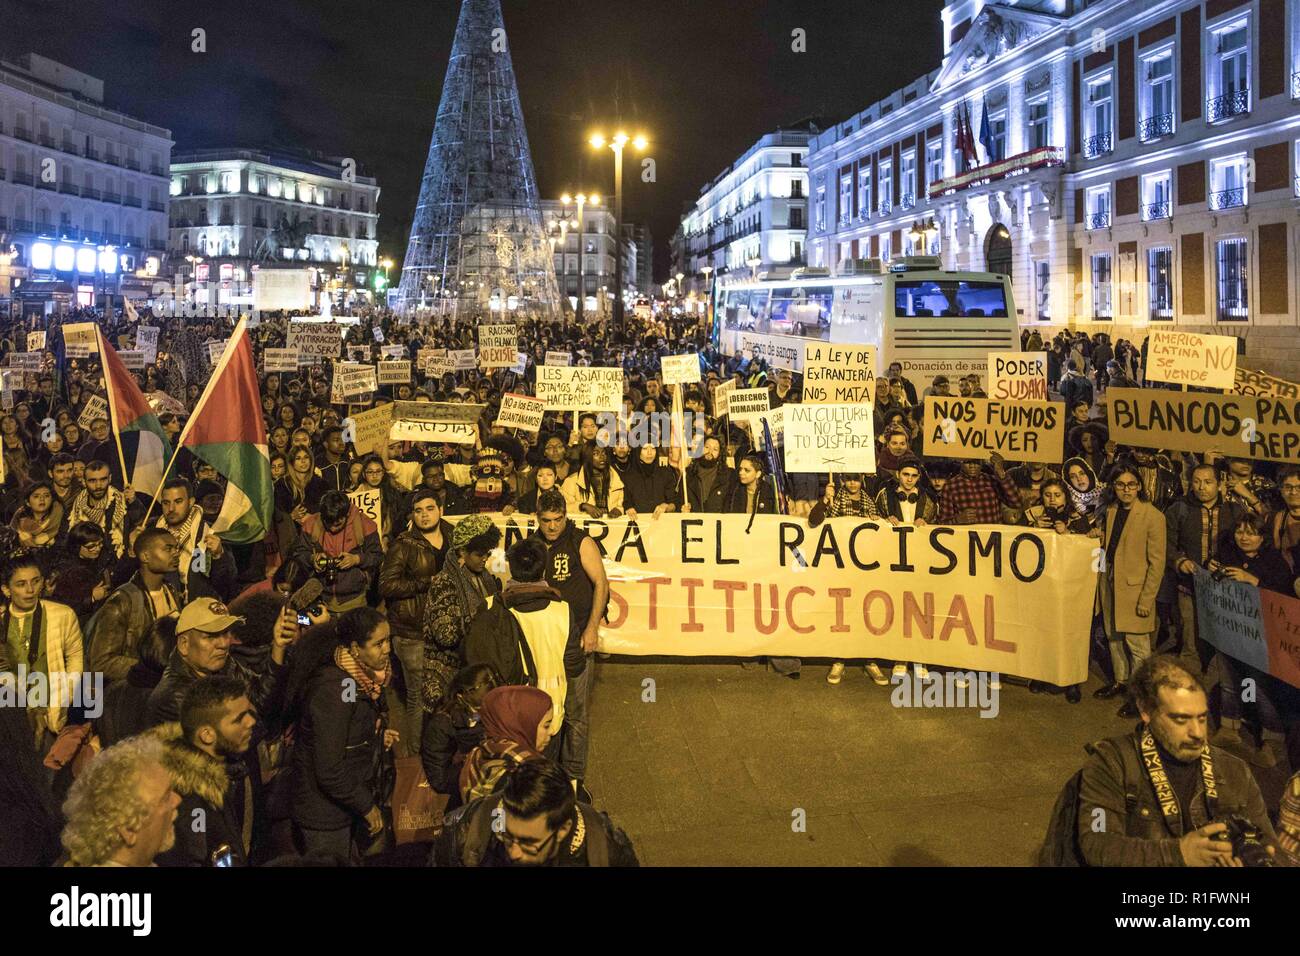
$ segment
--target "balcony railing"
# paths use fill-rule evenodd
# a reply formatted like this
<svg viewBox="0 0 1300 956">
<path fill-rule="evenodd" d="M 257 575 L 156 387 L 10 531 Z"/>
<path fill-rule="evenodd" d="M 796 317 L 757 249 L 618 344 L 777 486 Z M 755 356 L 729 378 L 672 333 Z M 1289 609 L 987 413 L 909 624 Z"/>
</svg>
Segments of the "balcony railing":
<svg viewBox="0 0 1300 956">
<path fill-rule="evenodd" d="M 1113 149 L 1113 135 L 1108 132 L 1088 137 L 1084 142 L 1084 154 L 1086 158 L 1094 158 L 1111 153 Z"/>
<path fill-rule="evenodd" d="M 1147 204 L 1142 207 L 1142 217 L 1143 221 L 1153 221 L 1171 218 L 1171 209 L 1172 205 L 1170 201 L 1164 201 Z"/>
<path fill-rule="evenodd" d="M 1209 199 L 1209 205 L 1212 210 L 1223 210 L 1246 206 L 1246 190 L 1242 188 L 1235 188 L 1211 193 Z"/>
<path fill-rule="evenodd" d="M 23 185 L 30 186 L 34 183 L 32 174 L 20 171 L 15 171 L 11 180 L 17 185 Z"/>
<path fill-rule="evenodd" d="M 140 208 L 142 205 L 142 201 L 140 198 L 133 196 L 125 196 L 122 201 L 122 205 Z"/>
<path fill-rule="evenodd" d="M 54 140 L 47 136 L 38 136 L 37 141 L 38 145 L 51 149 L 57 149 L 57 147 Z"/>
<path fill-rule="evenodd" d="M 1174 131 L 1174 116 L 1173 112 L 1149 117 L 1141 122 L 1140 134 L 1142 142 L 1150 142 L 1163 137 L 1172 135 Z"/>
<path fill-rule="evenodd" d="M 881 216 L 886 216 L 892 214 L 892 202 L 887 199 L 883 199 L 879 202 L 878 211 Z"/>
<path fill-rule="evenodd" d="M 1111 216 L 1109 211 L 1102 211 L 1087 215 L 1085 222 L 1087 230 L 1093 230 L 1109 228 L 1111 224 Z"/>
<path fill-rule="evenodd" d="M 127 159 L 124 164 L 127 169 L 134 171 L 141 171 L 141 166 L 139 162 L 135 160 L 131 160 Z"/>
<path fill-rule="evenodd" d="M 1208 122 L 1213 123 L 1222 121 L 1236 116 L 1245 114 L 1250 111 L 1250 89 L 1242 89 L 1209 100 L 1207 104 L 1207 112 Z"/>
<path fill-rule="evenodd" d="M 40 189 L 53 191 L 57 189 L 57 183 L 38 179 L 35 183 L 36 188 Z"/>
<path fill-rule="evenodd" d="M 899 208 L 903 210 L 909 210 L 915 207 L 915 197 L 909 194 L 901 197 Z"/>
<path fill-rule="evenodd" d="M 81 193 L 82 197 L 92 199 L 98 200 L 102 197 L 100 191 L 90 186 L 83 186 Z"/>
<path fill-rule="evenodd" d="M 871 217 L 871 211 L 865 208 L 861 208 L 856 218 L 858 222 L 867 222 Z"/>
<path fill-rule="evenodd" d="M 13 137 L 30 143 L 34 140 L 31 133 L 29 130 L 19 127 L 14 130 Z"/>
<path fill-rule="evenodd" d="M 59 192 L 64 194 L 75 195 L 73 196 L 79 195 L 80 191 L 77 186 L 69 182 L 62 182 L 59 187 Z"/>
<path fill-rule="evenodd" d="M 164 203 L 151 200 L 148 205 L 149 210 L 155 212 L 163 212 L 165 209 Z"/>
<path fill-rule="evenodd" d="M 102 201 L 112 203 L 121 204 L 121 194 L 114 192 L 105 191 L 101 194 Z"/>
</svg>

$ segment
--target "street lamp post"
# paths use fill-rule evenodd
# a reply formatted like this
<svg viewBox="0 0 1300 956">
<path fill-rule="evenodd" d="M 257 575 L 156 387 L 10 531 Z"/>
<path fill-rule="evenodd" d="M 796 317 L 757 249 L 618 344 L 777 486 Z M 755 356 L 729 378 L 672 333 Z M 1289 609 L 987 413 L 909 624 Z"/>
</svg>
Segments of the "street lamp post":
<svg viewBox="0 0 1300 956">
<path fill-rule="evenodd" d="M 623 149 L 630 141 L 637 151 L 643 151 L 647 144 L 646 136 L 640 134 L 631 139 L 625 132 L 619 131 L 609 141 L 600 133 L 594 134 L 589 141 L 594 148 L 601 149 L 607 146 L 612 150 L 615 156 L 615 211 L 614 234 L 616 254 L 615 259 L 615 296 L 613 317 L 616 327 L 622 332 L 624 323 L 623 282 L 623 262 L 621 251 L 623 156 Z"/>
<path fill-rule="evenodd" d="M 704 285 L 705 289 L 706 301 L 704 315 L 709 318 L 713 305 L 713 291 L 710 280 L 711 275 L 714 271 L 714 267 L 710 265 L 701 267 L 701 271 L 704 275 L 705 279 Z"/>
</svg>

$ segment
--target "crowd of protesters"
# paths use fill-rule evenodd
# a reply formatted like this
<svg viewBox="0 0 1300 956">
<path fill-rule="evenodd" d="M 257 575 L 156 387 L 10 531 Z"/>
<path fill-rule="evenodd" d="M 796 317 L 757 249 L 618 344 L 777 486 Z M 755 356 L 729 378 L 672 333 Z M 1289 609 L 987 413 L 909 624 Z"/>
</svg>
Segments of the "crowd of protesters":
<svg viewBox="0 0 1300 956">
<path fill-rule="evenodd" d="M 715 349 L 697 319 L 679 316 L 611 323 L 518 322 L 526 371 L 424 373 L 415 364 L 422 349 L 473 349 L 475 323 L 414 322 L 373 309 L 345 328 L 342 357 L 371 362 L 398 346 L 413 363 L 413 381 L 338 403 L 328 359 L 290 373 L 263 373 L 262 350 L 285 346 L 289 314 L 264 315 L 249 332 L 258 364 L 274 495 L 273 525 L 261 542 L 232 544 L 213 531 L 226 493 L 223 476 L 189 451 L 179 451 L 155 500 L 128 488 L 108 418 L 86 413 L 105 391 L 98 358 L 68 358 L 57 321 L 36 318 L 3 326 L 0 356 L 23 351 L 26 330 L 47 330 L 45 366 L 7 379 L 0 428 L 5 473 L 0 507 L 6 640 L 0 647 L 0 671 L 103 675 L 103 706 L 1 707 L 0 782 L 23 835 L 0 837 L 0 861 L 45 865 L 249 865 L 287 857 L 343 862 L 392 850 L 395 762 L 416 759 L 449 812 L 428 856 L 431 865 L 623 865 L 637 862 L 630 843 L 585 787 L 597 634 L 611 593 L 598 547 L 581 529 L 580 518 L 655 517 L 670 512 L 796 515 L 812 524 L 847 515 L 905 524 L 1011 524 L 1094 538 L 1105 555 L 1093 616 L 1093 665 L 1103 681 L 1093 696 L 1120 702 L 1119 717 L 1146 719 L 1156 697 L 1149 671 L 1169 651 L 1190 682 L 1217 687 L 1219 724 L 1212 743 L 1262 769 L 1297 763 L 1300 690 L 1214 649 L 1198 636 L 1191 578 L 1198 570 L 1289 595 L 1300 595 L 1300 469 L 1118 446 L 1106 436 L 1105 391 L 1143 381 L 1143 350 L 1102 335 L 1024 333 L 1024 350 L 1047 352 L 1049 389 L 1067 405 L 1066 451 L 1060 462 L 961 461 L 925 456 L 924 398 L 931 395 L 983 396 L 978 375 L 913 383 L 895 364 L 875 384 L 876 474 L 781 475 L 749 429 L 711 415 L 716 387 L 768 387 L 772 407 L 801 400 L 800 376 Z M 504 393 L 526 393 L 548 350 L 568 352 L 575 364 L 625 369 L 622 419 L 667 414 L 672 402 L 658 372 L 662 355 L 697 353 L 702 381 L 685 389 L 682 406 L 704 425 L 685 445 L 672 445 L 666 427 L 639 446 L 592 414 L 547 413 L 537 434 L 493 425 Z M 161 328 L 156 360 L 136 377 L 174 443 L 211 373 L 207 344 L 230 336 L 230 320 L 155 316 L 143 309 L 139 322 Z M 384 443 L 358 454 L 350 416 L 394 399 L 481 404 L 474 444 Z M 509 548 L 504 567 L 493 563 L 502 539 L 490 513 L 535 515 L 535 533 Z M 135 323 L 85 310 L 61 321 L 99 321 L 107 342 L 130 341 Z M 864 660 L 865 674 L 882 687 L 922 662 Z M 1028 682 L 1030 690 L 1080 701 L 1081 689 Z M 772 670 L 797 680 L 802 661 L 773 657 Z M 828 683 L 841 683 L 847 663 L 829 662 Z M 200 834 L 186 825 L 198 810 L 210 823 Z M 1294 782 L 1282 815 L 1300 812 Z M 358 493 L 380 503 L 363 511 Z M 1243 704 L 1242 681 L 1257 689 Z"/>
</svg>

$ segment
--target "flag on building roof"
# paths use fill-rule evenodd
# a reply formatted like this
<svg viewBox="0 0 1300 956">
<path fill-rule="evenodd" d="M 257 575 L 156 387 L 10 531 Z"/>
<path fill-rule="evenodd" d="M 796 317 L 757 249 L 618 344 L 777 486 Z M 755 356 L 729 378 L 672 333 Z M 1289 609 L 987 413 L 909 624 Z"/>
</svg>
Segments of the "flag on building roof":
<svg viewBox="0 0 1300 956">
<path fill-rule="evenodd" d="M 96 333 L 104 371 L 111 430 L 114 434 L 125 487 L 129 487 L 144 495 L 153 495 L 163 480 L 164 471 L 171 454 L 171 449 L 165 432 L 157 414 L 142 393 L 135 378 L 125 367 L 117 353 L 104 339 L 97 325 Z"/>
<path fill-rule="evenodd" d="M 995 153 L 995 141 L 992 132 L 988 109 L 987 98 L 984 98 L 982 107 L 981 128 L 979 142 L 985 151 L 986 163 L 992 163 L 999 158 Z"/>
<path fill-rule="evenodd" d="M 273 498 L 267 438 L 261 407 L 258 380 L 246 318 L 241 318 L 180 437 L 179 446 L 189 449 L 195 457 L 213 466 L 227 481 L 224 503 L 212 530 L 222 538 L 233 543 L 249 543 L 261 540 L 272 526 Z"/>
</svg>

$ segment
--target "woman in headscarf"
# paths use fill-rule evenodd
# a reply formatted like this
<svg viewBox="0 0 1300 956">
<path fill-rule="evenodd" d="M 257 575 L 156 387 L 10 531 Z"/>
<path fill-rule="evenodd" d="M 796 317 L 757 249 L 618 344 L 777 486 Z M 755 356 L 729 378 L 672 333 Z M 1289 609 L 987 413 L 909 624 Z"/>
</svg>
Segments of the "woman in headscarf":
<svg viewBox="0 0 1300 956">
<path fill-rule="evenodd" d="M 17 531 L 22 548 L 27 552 L 43 552 L 56 544 L 63 525 L 64 509 L 54 493 L 52 485 L 48 482 L 43 481 L 32 484 L 25 490 L 23 506 L 19 508 L 12 522 L 12 527 Z"/>
<path fill-rule="evenodd" d="M 647 443 L 637 449 L 637 453 L 623 472 L 624 494 L 624 512 L 627 517 L 634 518 L 639 514 L 658 516 L 666 512 L 676 511 L 681 502 L 680 474 L 658 462 L 658 447 Z"/>
<path fill-rule="evenodd" d="M 501 533 L 486 514 L 466 516 L 456 525 L 451 537 L 451 554 L 431 581 L 422 631 L 425 649 L 422 691 L 422 702 L 426 711 L 434 709 L 445 695 L 455 674 L 463 665 L 460 648 L 476 615 L 501 593 L 500 583 L 486 568 L 487 559 L 501 541 Z"/>
<path fill-rule="evenodd" d="M 480 713 L 484 737 L 483 741 L 468 754 L 460 773 L 460 795 L 463 802 L 492 793 L 499 778 L 510 766 L 541 757 L 552 737 L 552 699 L 547 693 L 534 687 L 510 685 L 493 689 L 484 696 Z"/>
<path fill-rule="evenodd" d="M 1104 489 L 1098 483 L 1095 471 L 1087 461 L 1077 456 L 1066 460 L 1062 469 L 1064 474 L 1070 499 L 1073 509 L 1088 520 L 1090 524 L 1095 524 L 1101 497 Z"/>
</svg>

